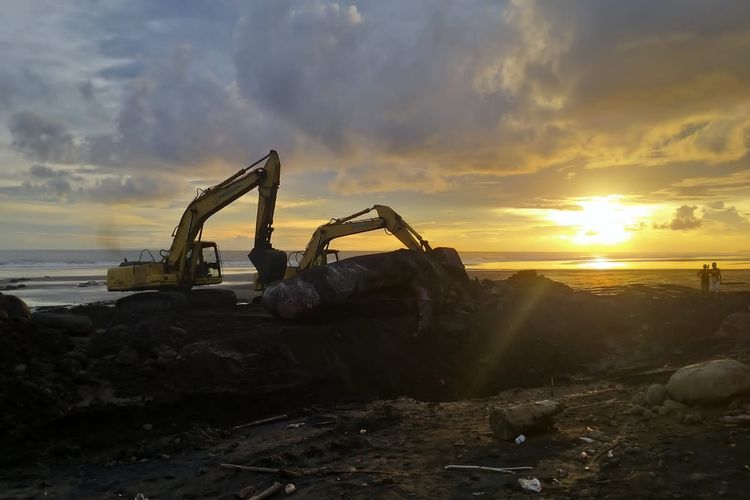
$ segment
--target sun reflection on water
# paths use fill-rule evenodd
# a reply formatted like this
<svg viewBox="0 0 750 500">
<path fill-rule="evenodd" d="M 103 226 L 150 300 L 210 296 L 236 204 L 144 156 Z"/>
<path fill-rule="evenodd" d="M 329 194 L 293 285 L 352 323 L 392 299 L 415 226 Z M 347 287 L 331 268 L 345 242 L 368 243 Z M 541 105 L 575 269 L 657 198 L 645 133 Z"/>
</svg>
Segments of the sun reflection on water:
<svg viewBox="0 0 750 500">
<path fill-rule="evenodd" d="M 627 267 L 625 262 L 619 261 L 613 261 L 606 258 L 599 257 L 586 261 L 582 261 L 576 264 L 576 268 L 581 269 L 594 269 L 603 270 L 618 269 L 622 269 Z"/>
</svg>

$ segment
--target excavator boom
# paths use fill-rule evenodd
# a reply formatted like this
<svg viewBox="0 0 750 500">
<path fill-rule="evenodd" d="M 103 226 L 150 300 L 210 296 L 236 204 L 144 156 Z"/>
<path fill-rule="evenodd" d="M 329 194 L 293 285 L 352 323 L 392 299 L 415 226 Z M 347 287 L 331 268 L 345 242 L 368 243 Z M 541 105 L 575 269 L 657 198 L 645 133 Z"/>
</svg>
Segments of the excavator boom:
<svg viewBox="0 0 750 500">
<path fill-rule="evenodd" d="M 335 239 L 346 236 L 379 229 L 384 229 L 399 239 L 407 249 L 426 252 L 431 250 L 429 243 L 420 236 L 401 216 L 388 206 L 380 205 L 375 205 L 372 207 L 339 219 L 335 219 L 328 223 L 320 226 L 316 229 L 304 252 L 297 268 L 298 272 L 326 263 L 326 253 L 330 242 Z M 379 215 L 373 218 L 363 220 L 358 218 L 373 211 Z"/>
<path fill-rule="evenodd" d="M 280 162 L 277 153 L 272 150 L 269 154 L 249 166 L 244 168 L 220 183 L 201 192 L 188 206 L 184 212 L 179 223 L 174 232 L 172 244 L 166 259 L 169 268 L 178 270 L 178 274 L 185 279 L 190 279 L 185 270 L 192 265 L 188 256 L 207 219 L 254 188 L 259 187 L 259 199 L 255 237 L 255 246 L 261 245 L 270 247 L 270 236 L 272 229 L 273 214 L 280 177 Z M 263 167 L 252 169 L 265 160 L 267 161 Z"/>
</svg>

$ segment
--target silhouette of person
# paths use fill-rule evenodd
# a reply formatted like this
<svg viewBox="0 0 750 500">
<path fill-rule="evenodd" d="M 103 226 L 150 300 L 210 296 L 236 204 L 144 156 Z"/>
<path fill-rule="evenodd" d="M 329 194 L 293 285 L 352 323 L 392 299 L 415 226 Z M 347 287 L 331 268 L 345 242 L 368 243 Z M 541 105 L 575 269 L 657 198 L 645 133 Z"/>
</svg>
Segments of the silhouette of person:
<svg viewBox="0 0 750 500">
<path fill-rule="evenodd" d="M 709 292 L 710 275 L 709 266 L 706 264 L 704 264 L 702 269 L 698 271 L 697 275 L 700 277 L 701 285 L 701 289 L 704 294 Z"/>
<path fill-rule="evenodd" d="M 716 263 L 712 262 L 712 267 L 710 271 L 710 291 L 714 293 L 720 293 L 720 287 L 722 279 L 721 272 Z"/>
</svg>

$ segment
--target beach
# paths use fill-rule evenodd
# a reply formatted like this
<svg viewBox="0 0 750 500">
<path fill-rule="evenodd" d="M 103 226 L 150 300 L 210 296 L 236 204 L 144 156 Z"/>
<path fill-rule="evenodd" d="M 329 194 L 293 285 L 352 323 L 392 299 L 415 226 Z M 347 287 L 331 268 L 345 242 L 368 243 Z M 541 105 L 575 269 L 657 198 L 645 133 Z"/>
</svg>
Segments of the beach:
<svg viewBox="0 0 750 500">
<path fill-rule="evenodd" d="M 538 479 L 543 496 L 558 498 L 738 498 L 749 484 L 743 451 L 750 443 L 750 433 L 742 422 L 750 413 L 750 399 L 739 395 L 711 405 L 651 402 L 646 398 L 653 384 L 665 385 L 681 366 L 718 358 L 749 362 L 750 292 L 734 291 L 711 297 L 681 285 L 626 286 L 616 294 L 592 294 L 529 272 L 473 283 L 474 311 L 441 308 L 428 329 L 422 331 L 413 313 L 356 307 L 309 321 L 277 320 L 259 304 L 134 314 L 103 304 L 44 308 L 0 337 L 0 403 L 2 407 L 0 489 L 2 498 L 51 497 L 85 499 L 120 497 L 230 499 L 249 489 L 260 492 L 278 482 L 295 485 L 299 498 L 474 498 L 481 495 L 528 498 L 517 479 Z M 553 399 L 566 406 L 549 427 L 525 430 L 522 444 L 495 436 L 488 417 L 495 409 Z M 448 466 L 523 467 L 518 473 L 444 469 Z"/>
<path fill-rule="evenodd" d="M 696 273 L 702 264 L 710 261 L 710 257 L 695 254 L 679 255 L 647 255 L 636 257 L 618 254 L 606 259 L 586 254 L 474 252 L 463 252 L 461 256 L 471 278 L 495 280 L 504 279 L 520 270 L 531 269 L 575 289 L 601 294 L 617 293 L 627 286 L 637 285 L 654 286 L 680 286 L 699 289 L 700 283 Z M 124 256 L 133 261 L 138 259 L 140 251 L 75 250 L 65 251 L 36 250 L 0 251 L 0 291 L 17 295 L 31 307 L 84 304 L 103 301 L 113 301 L 128 294 L 120 292 L 106 292 L 106 268 L 117 266 Z M 246 302 L 257 296 L 254 289 L 255 271 L 243 251 L 225 251 L 224 256 L 224 282 L 217 287 L 234 290 L 241 302 Z M 724 255 L 718 261 L 724 275 L 723 291 L 750 291 L 750 261 L 739 255 Z M 342 258 L 366 253 L 343 251 Z"/>
</svg>

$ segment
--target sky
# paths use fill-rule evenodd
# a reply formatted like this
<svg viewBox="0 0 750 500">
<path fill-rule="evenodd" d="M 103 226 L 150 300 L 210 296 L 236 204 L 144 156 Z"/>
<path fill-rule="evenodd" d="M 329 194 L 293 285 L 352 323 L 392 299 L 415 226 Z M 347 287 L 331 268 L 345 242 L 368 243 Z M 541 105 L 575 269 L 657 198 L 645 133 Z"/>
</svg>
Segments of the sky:
<svg viewBox="0 0 750 500">
<path fill-rule="evenodd" d="M 451 1 L 441 0 L 294 1 L 6 0 L 0 26 L 0 249 L 169 248 L 171 232 L 198 188 L 210 187 L 276 148 L 283 166 L 275 220 L 274 247 L 301 250 L 317 225 L 379 203 L 393 207 L 434 246 L 452 246 L 464 251 L 750 252 L 750 1 L 682 0 Z M 210 219 L 203 234 L 226 249 L 251 249 L 258 194 L 255 190 Z M 391 249 L 399 244 L 381 231 L 339 242 L 338 249 Z"/>
</svg>

